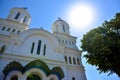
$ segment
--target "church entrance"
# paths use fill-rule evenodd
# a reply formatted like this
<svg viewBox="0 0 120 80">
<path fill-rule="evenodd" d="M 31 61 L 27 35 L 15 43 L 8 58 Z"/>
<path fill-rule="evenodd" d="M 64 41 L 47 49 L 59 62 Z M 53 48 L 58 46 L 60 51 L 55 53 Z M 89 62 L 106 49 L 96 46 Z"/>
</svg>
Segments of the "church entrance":
<svg viewBox="0 0 120 80">
<path fill-rule="evenodd" d="M 26 80 L 42 80 L 39 76 L 35 74 L 32 74 L 28 76 Z"/>
</svg>

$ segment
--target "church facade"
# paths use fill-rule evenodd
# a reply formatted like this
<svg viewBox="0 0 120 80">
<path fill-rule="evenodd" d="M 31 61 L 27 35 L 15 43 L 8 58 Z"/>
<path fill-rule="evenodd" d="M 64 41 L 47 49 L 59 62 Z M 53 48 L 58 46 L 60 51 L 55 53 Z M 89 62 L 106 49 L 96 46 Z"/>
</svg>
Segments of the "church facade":
<svg viewBox="0 0 120 80">
<path fill-rule="evenodd" d="M 27 12 L 26 8 L 12 8 L 7 18 L 8 19 L 4 19 L 0 18 L 0 80 L 86 80 L 86 77 L 84 68 L 82 64 L 81 57 L 82 51 L 80 51 L 76 45 L 76 41 L 77 37 L 70 35 L 69 28 L 70 28 L 68 24 L 63 20 L 59 18 L 59 19 L 54 22 L 52 26 L 52 33 L 47 31 L 42 28 L 34 28 L 30 29 L 28 28 L 31 20 L 31 15 Z"/>
</svg>

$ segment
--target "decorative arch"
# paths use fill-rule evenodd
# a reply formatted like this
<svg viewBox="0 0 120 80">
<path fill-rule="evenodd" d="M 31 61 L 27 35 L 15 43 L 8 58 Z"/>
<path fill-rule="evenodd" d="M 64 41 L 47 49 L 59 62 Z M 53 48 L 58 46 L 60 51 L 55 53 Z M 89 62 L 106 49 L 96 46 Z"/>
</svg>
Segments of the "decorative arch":
<svg viewBox="0 0 120 80">
<path fill-rule="evenodd" d="M 30 69 L 32 68 L 36 68 L 40 69 L 48 76 L 50 74 L 50 70 L 46 63 L 45 63 L 39 59 L 37 60 L 35 60 L 29 63 L 25 66 L 23 71 L 25 72 Z"/>
<path fill-rule="evenodd" d="M 4 80 L 8 79 L 6 80 L 15 79 L 13 78 L 18 79 L 22 76 L 24 77 L 25 76 L 27 80 L 32 79 L 26 75 L 29 73 L 33 75 L 32 76 L 34 77 L 34 79 L 38 78 L 36 79 L 40 80 L 44 79 L 43 80 L 48 77 L 49 79 L 54 80 L 55 79 L 56 80 L 60 80 L 64 78 L 64 73 L 61 67 L 54 67 L 51 71 L 48 66 L 45 62 L 41 61 L 43 60 L 37 59 L 39 60 L 34 60 L 29 63 L 23 67 L 19 62 L 15 61 L 11 62 L 5 67 L 3 71 L 4 75 L 4 79 L 2 80 Z"/>
<path fill-rule="evenodd" d="M 35 43 L 38 44 L 38 43 L 36 43 L 38 40 L 41 40 L 42 41 L 41 46 L 43 46 L 43 44 L 42 43 L 45 43 L 47 47 L 46 48 L 49 49 L 49 47 L 51 47 L 51 50 L 50 50 L 51 51 L 51 54 L 53 54 L 52 51 L 54 51 L 55 49 L 59 47 L 60 44 L 59 44 L 59 41 L 55 38 L 55 36 L 52 35 L 51 33 L 45 30 L 42 29 L 29 29 L 29 30 L 22 31 L 19 35 L 20 37 L 19 37 L 22 42 L 20 44 L 21 47 L 20 47 L 20 52 L 22 54 L 24 53 L 24 55 L 27 55 L 28 54 L 30 56 L 32 54 L 28 53 L 28 51 L 31 52 L 31 44 L 28 44 L 33 42 L 35 42 Z M 48 51 L 46 51 L 46 55 L 48 53 Z M 44 53 L 44 52 L 42 52 L 41 50 L 40 51 L 41 53 Z M 28 47 L 26 48 L 26 45 L 28 45 Z M 38 52 L 36 51 L 36 48 L 34 52 Z M 37 47 L 37 45 L 34 46 Z M 43 47 L 40 48 L 43 49 Z M 26 50 L 23 49 L 26 48 Z M 34 37 L 35 39 L 33 39 Z M 34 53 L 33 55 L 35 55 Z M 50 43 L 48 44 L 48 43 Z M 62 50 L 61 48 L 60 48 Z M 55 44 L 54 43 L 55 43 Z M 54 44 L 54 45 L 53 45 Z M 52 46 L 52 47 L 51 46 Z"/>
<path fill-rule="evenodd" d="M 48 80 L 59 80 L 58 76 L 54 74 L 50 74 L 48 77 Z"/>
<path fill-rule="evenodd" d="M 10 62 L 4 69 L 3 72 L 5 76 L 4 79 L 5 79 L 9 72 L 10 73 L 12 71 L 18 71 L 22 73 L 23 68 L 22 64 L 18 63 L 20 62 L 12 61 L 14 62 Z"/>
<path fill-rule="evenodd" d="M 36 35 L 40 35 L 46 37 L 48 39 L 50 39 L 48 40 L 52 42 L 50 43 L 57 43 L 54 45 L 59 45 L 59 43 L 57 39 L 49 32 L 43 29 L 28 29 L 30 30 L 26 30 L 22 32 L 21 32 L 20 36 L 23 41 L 24 41 L 30 37 Z"/>
<path fill-rule="evenodd" d="M 55 74 L 59 79 L 60 80 L 64 78 L 64 73 L 61 67 L 55 67 L 52 69 L 52 73 L 50 74 Z"/>
<path fill-rule="evenodd" d="M 3 79 L 1 80 L 18 80 L 22 77 L 22 73 L 18 71 L 12 71 Z"/>
<path fill-rule="evenodd" d="M 24 73 L 23 74 L 24 80 L 30 79 L 31 80 L 37 80 L 38 79 L 42 80 L 46 80 L 47 76 L 48 77 L 43 70 L 42 70 L 38 68 L 32 68 L 28 70 Z M 33 79 L 31 79 L 32 76 Z M 28 79 L 28 77 L 29 77 L 29 78 Z M 37 76 L 37 79 L 36 78 Z"/>
</svg>

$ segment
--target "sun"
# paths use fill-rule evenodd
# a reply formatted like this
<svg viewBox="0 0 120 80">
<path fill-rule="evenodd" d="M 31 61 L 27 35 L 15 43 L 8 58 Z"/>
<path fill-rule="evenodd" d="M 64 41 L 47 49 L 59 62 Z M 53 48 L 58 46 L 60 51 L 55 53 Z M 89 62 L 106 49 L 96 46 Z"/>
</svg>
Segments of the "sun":
<svg viewBox="0 0 120 80">
<path fill-rule="evenodd" d="M 95 15 L 94 10 L 94 9 L 91 5 L 87 4 L 75 4 L 77 5 L 73 5 L 69 10 L 67 16 L 68 14 L 68 20 L 70 24 L 72 27 L 73 28 L 77 30 L 81 30 L 85 29 L 90 26 L 90 25 L 94 20 Z"/>
</svg>

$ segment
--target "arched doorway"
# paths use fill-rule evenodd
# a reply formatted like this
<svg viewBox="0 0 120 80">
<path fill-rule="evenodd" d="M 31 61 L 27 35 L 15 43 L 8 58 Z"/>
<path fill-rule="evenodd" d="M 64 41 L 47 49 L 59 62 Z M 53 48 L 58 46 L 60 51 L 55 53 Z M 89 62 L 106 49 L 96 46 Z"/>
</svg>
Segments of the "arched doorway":
<svg viewBox="0 0 120 80">
<path fill-rule="evenodd" d="M 28 75 L 28 76 L 26 80 L 42 80 L 41 77 L 35 74 L 32 74 Z"/>
<path fill-rule="evenodd" d="M 57 80 L 53 78 L 52 78 L 49 80 Z"/>
<path fill-rule="evenodd" d="M 13 75 L 10 80 L 18 80 L 18 76 L 17 75 Z"/>
</svg>

